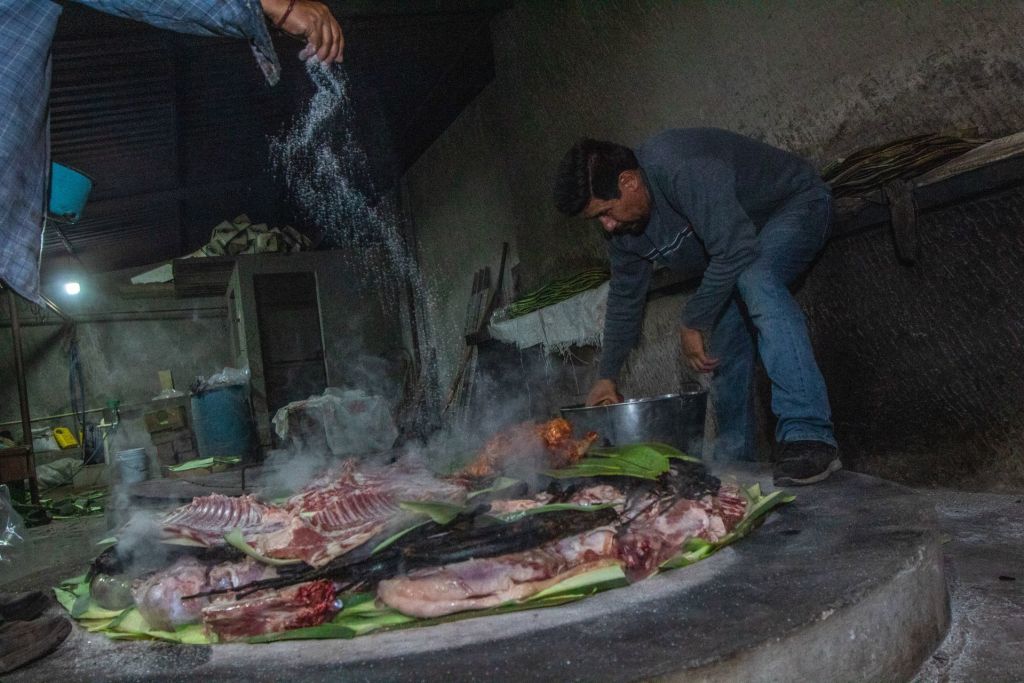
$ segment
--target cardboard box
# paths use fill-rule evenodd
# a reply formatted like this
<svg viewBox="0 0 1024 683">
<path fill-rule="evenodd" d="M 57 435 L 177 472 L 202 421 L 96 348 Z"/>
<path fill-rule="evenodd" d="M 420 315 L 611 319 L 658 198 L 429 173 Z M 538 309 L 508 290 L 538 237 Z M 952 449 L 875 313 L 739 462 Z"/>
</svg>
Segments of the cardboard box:
<svg viewBox="0 0 1024 683">
<path fill-rule="evenodd" d="M 166 431 L 184 429 L 188 427 L 187 415 L 185 406 L 181 405 L 177 405 L 159 409 L 145 413 L 144 418 L 146 428 L 151 434 Z"/>
<path fill-rule="evenodd" d="M 161 467 L 179 464 L 195 458 L 196 448 L 192 432 L 187 429 L 151 433 L 151 439 L 157 451 L 157 461 Z"/>
<path fill-rule="evenodd" d="M 23 480 L 34 476 L 34 466 L 31 449 L 23 447 L 9 447 L 0 449 L 0 482 L 10 482 Z"/>
</svg>

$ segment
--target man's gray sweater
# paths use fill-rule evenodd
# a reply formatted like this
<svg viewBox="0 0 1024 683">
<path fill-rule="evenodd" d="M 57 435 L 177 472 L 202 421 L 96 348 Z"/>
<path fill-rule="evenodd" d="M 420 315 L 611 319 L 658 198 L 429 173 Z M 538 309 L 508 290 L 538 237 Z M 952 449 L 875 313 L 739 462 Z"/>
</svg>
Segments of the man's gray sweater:
<svg viewBox="0 0 1024 683">
<path fill-rule="evenodd" d="M 653 265 L 658 262 L 685 274 L 702 275 L 702 282 L 683 310 L 682 323 L 689 328 L 710 331 L 732 295 L 738 275 L 758 256 L 758 231 L 775 211 L 786 205 L 819 199 L 830 191 L 810 163 L 790 153 L 732 132 L 710 128 L 666 130 L 635 149 L 651 200 L 650 219 L 643 233 L 610 236 L 609 251 L 612 272 L 600 369 L 601 378 L 617 379 L 627 355 L 638 339 Z"/>
</svg>

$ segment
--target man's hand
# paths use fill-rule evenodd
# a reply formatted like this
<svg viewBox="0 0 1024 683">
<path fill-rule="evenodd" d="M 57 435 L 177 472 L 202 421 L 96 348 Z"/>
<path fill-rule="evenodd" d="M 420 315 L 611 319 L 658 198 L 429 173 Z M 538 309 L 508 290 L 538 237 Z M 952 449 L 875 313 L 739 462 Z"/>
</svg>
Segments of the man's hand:
<svg viewBox="0 0 1024 683">
<path fill-rule="evenodd" d="M 608 379 L 599 379 L 592 387 L 586 399 L 586 406 L 592 406 L 622 402 L 624 397 L 618 393 L 615 381 Z"/>
<path fill-rule="evenodd" d="M 680 333 L 682 350 L 688 366 L 695 372 L 702 373 L 712 372 L 719 364 L 719 359 L 708 356 L 705 350 L 704 337 L 701 331 L 682 326 Z"/>
<path fill-rule="evenodd" d="M 341 27 L 325 4 L 311 0 L 295 0 L 294 6 L 287 16 L 281 28 L 288 34 L 303 38 L 307 41 L 306 47 L 300 52 L 299 57 L 304 60 L 315 58 L 320 62 L 328 64 L 343 61 L 344 37 Z M 261 6 L 272 23 L 277 24 L 288 9 L 289 0 L 261 0 Z"/>
</svg>

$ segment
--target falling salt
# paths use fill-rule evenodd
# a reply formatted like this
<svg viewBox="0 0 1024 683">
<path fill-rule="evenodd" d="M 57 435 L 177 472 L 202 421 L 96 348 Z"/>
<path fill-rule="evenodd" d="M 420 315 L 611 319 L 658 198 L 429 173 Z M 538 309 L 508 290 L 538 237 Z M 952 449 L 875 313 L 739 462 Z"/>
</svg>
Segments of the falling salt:
<svg viewBox="0 0 1024 683">
<path fill-rule="evenodd" d="M 434 309 L 420 269 L 402 233 L 400 217 L 394 196 L 377 192 L 372 183 L 368 157 L 355 137 L 354 112 L 349 93 L 349 80 L 342 67 L 307 62 L 307 72 L 316 87 L 307 111 L 298 117 L 292 128 L 270 142 L 271 157 L 275 169 L 283 178 L 295 202 L 311 221 L 322 229 L 332 242 L 344 246 L 336 252 L 349 269 L 374 284 L 385 310 L 396 310 L 405 295 L 406 284 L 412 293 L 417 311 Z M 419 403 L 427 422 L 440 411 L 440 397 L 435 390 L 421 392 Z M 428 357 L 420 369 L 420 387 L 431 387 L 436 380 L 436 361 Z M 422 347 L 429 349 L 430 344 L 423 341 L 432 337 L 427 319 L 421 314 L 417 321 Z M 369 198 L 360 187 L 367 187 L 373 196 Z"/>
<path fill-rule="evenodd" d="M 389 196 L 378 196 L 372 185 L 367 155 L 355 138 L 354 114 L 349 92 L 348 78 L 343 70 L 316 63 L 307 65 L 307 72 L 317 88 L 305 113 L 299 116 L 290 130 L 271 141 L 272 158 L 300 209 L 337 244 L 342 244 L 341 257 L 364 276 L 371 277 L 390 298 L 401 294 L 400 286 L 409 281 L 414 287 L 422 290 L 422 278 L 417 264 L 401 232 L 395 202 Z M 368 187 L 373 197 L 368 197 L 359 187 Z"/>
</svg>

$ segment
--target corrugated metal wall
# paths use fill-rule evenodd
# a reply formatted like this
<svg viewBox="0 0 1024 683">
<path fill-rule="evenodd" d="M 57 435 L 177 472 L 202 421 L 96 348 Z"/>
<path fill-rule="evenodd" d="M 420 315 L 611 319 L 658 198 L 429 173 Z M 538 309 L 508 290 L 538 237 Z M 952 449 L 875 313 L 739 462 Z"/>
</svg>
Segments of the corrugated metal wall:
<svg viewBox="0 0 1024 683">
<path fill-rule="evenodd" d="M 102 271 L 152 263 L 185 254 L 206 242 L 213 225 L 246 211 L 254 220 L 290 224 L 315 232 L 315 226 L 304 226 L 269 171 L 267 137 L 280 132 L 307 101 L 311 85 L 295 55 L 302 45 L 284 36 L 275 42 L 284 67 L 282 82 L 272 89 L 264 81 L 247 44 L 241 41 L 180 35 L 109 17 L 68 3 L 54 44 L 51 107 L 52 158 L 90 175 L 96 182 L 82 221 L 60 227 L 87 270 Z M 347 64 L 358 115 L 359 134 L 384 187 L 390 184 L 494 76 L 487 12 L 466 13 L 345 19 Z M 59 265 L 68 253 L 55 229 L 47 233 L 43 258 Z"/>
</svg>

